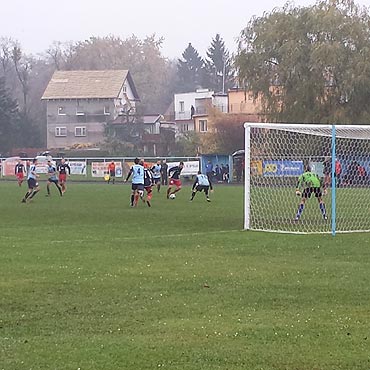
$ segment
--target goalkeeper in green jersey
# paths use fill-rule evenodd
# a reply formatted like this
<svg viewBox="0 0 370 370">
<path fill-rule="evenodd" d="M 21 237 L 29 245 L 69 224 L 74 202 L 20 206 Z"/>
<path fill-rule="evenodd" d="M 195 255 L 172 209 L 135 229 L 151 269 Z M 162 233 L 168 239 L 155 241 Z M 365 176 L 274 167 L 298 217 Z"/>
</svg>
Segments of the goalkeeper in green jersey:
<svg viewBox="0 0 370 370">
<path fill-rule="evenodd" d="M 324 220 L 328 219 L 326 212 L 325 204 L 322 199 L 322 193 L 320 180 L 317 175 L 311 172 L 309 168 L 303 174 L 299 176 L 296 188 L 296 195 L 301 197 L 301 201 L 298 208 L 295 218 L 295 222 L 299 220 L 301 216 L 305 206 L 306 200 L 311 197 L 313 193 L 318 200 L 321 213 Z"/>
</svg>

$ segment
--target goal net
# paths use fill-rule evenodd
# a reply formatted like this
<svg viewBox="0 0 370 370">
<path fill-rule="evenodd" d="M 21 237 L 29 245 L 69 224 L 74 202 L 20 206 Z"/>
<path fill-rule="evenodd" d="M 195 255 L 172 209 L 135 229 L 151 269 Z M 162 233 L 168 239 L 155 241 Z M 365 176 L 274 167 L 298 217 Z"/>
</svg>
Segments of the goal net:
<svg viewBox="0 0 370 370">
<path fill-rule="evenodd" d="M 358 126 L 330 125 L 245 123 L 245 210 L 244 229 L 298 233 L 325 233 L 370 231 L 370 126 Z"/>
</svg>

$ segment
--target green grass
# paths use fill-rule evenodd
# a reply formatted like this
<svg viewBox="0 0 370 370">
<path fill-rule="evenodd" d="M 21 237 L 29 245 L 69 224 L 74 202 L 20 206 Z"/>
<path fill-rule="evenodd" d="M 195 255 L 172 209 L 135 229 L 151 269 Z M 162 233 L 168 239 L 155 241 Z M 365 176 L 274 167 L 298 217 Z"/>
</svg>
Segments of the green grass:
<svg viewBox="0 0 370 370">
<path fill-rule="evenodd" d="M 0 370 L 61 369 L 99 370 L 120 369 L 195 369 L 259 369 L 310 370 L 365 369 L 370 367 L 369 342 L 370 234 L 322 235 L 292 235 L 241 231 L 243 222 L 243 187 L 217 187 L 209 205 L 199 193 L 193 202 L 189 203 L 189 188 L 182 189 L 175 201 L 166 200 L 164 194 L 154 194 L 152 209 L 142 205 L 135 209 L 129 207 L 129 186 L 98 184 L 70 184 L 65 197 L 58 197 L 55 188 L 50 199 L 40 192 L 31 204 L 20 204 L 25 188 L 19 189 L 15 183 L 0 182 L 1 233 L 0 238 Z"/>
<path fill-rule="evenodd" d="M 314 232 L 331 233 L 331 227 L 330 217 L 332 210 L 330 188 L 327 195 L 323 197 L 329 217 L 328 221 L 323 221 L 317 200 L 313 195 L 307 202 L 299 224 L 293 221 L 300 199 L 294 195 L 295 187 L 273 187 L 267 188 L 254 186 L 251 192 L 251 223 L 253 229 L 289 231 L 296 232 Z M 336 189 L 336 210 L 337 214 L 336 223 L 336 231 L 341 232 L 355 230 L 370 230 L 369 206 L 370 202 L 370 188 L 352 187 L 354 188 L 340 188 Z"/>
</svg>

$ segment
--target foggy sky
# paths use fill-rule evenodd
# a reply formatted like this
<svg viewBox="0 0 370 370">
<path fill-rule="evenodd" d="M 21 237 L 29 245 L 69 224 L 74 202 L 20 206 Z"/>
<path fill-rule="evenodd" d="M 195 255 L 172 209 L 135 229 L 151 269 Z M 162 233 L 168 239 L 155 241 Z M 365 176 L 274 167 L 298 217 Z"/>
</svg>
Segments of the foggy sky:
<svg viewBox="0 0 370 370">
<path fill-rule="evenodd" d="M 228 49 L 232 52 L 236 52 L 236 40 L 241 30 L 245 27 L 253 15 L 262 16 L 265 11 L 269 12 L 276 7 L 282 7 L 287 0 L 158 0 L 154 1 L 144 0 L 131 1 L 123 0 L 65 0 L 61 1 L 45 0 L 5 0 L 0 7 L 0 37 L 10 37 L 19 41 L 26 52 L 35 54 L 42 53 L 55 41 L 79 41 L 87 39 L 93 36 L 102 36 L 113 35 L 125 38 L 134 34 L 140 38 L 153 34 L 164 38 L 162 53 L 165 57 L 173 58 L 180 57 L 190 41 L 202 57 L 206 51 L 215 35 L 219 33 L 224 40 Z M 299 6 L 307 6 L 315 4 L 315 0 L 298 0 L 294 3 Z M 370 0 L 359 0 L 358 4 L 370 6 Z"/>
</svg>

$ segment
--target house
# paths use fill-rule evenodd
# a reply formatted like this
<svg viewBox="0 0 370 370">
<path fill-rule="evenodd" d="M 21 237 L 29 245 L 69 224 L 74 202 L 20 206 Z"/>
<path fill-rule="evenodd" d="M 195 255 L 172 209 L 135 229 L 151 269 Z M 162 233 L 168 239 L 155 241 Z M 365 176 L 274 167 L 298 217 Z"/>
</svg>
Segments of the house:
<svg viewBox="0 0 370 370">
<path fill-rule="evenodd" d="M 228 104 L 229 104 L 228 108 L 230 114 L 241 114 L 252 115 L 254 116 L 260 114 L 262 107 L 260 96 L 255 99 L 253 92 L 246 90 L 242 88 L 233 88 L 228 91 Z"/>
<path fill-rule="evenodd" d="M 166 112 L 165 117 L 166 122 L 174 122 L 176 129 L 178 135 L 191 131 L 199 132 L 203 133 L 208 131 L 211 126 L 210 117 L 210 113 L 215 109 L 226 114 L 228 110 L 227 94 L 216 94 L 212 91 L 207 89 L 198 89 L 194 92 L 184 93 L 174 95 L 174 100 L 172 108 L 172 112 Z"/>
<path fill-rule="evenodd" d="M 105 140 L 105 126 L 121 116 L 128 118 L 136 114 L 136 103 L 140 100 L 129 70 L 102 70 L 100 71 L 55 71 L 41 99 L 47 103 L 47 148 L 52 149 L 63 149 L 78 144 L 97 146 Z"/>
</svg>

